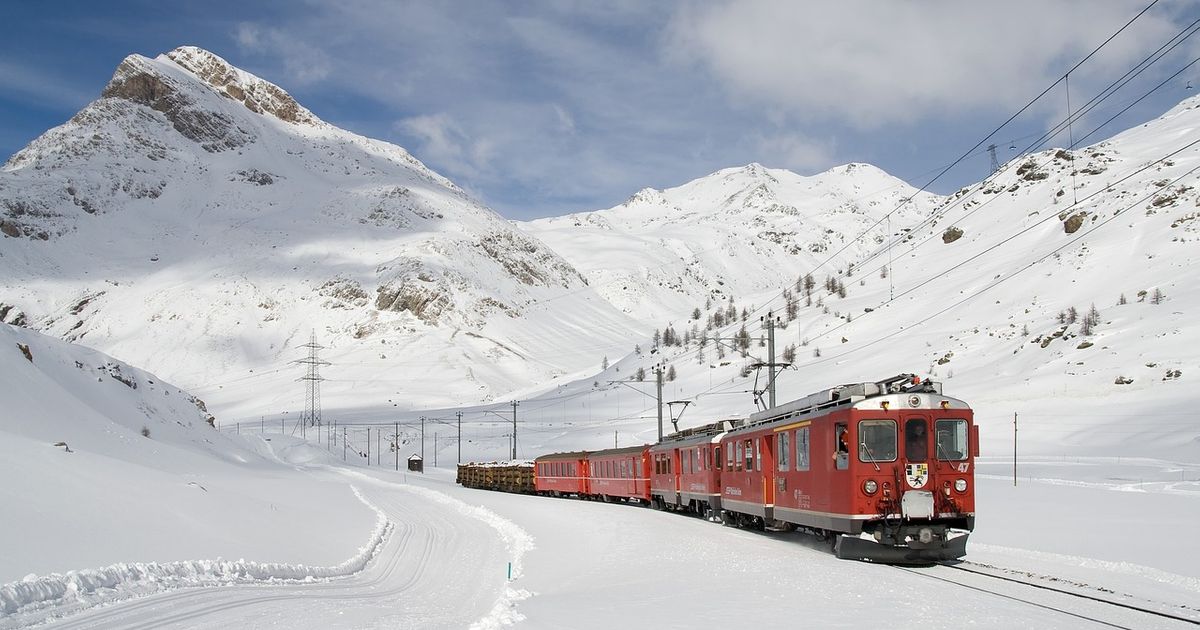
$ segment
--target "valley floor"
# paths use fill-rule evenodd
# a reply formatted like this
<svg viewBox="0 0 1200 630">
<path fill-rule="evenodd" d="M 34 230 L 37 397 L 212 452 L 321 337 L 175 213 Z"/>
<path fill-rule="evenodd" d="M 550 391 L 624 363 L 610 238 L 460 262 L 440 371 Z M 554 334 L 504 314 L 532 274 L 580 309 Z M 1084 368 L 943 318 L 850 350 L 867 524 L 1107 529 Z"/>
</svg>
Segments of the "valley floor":
<svg viewBox="0 0 1200 630">
<path fill-rule="evenodd" d="M 912 570 L 837 560 L 811 538 L 798 534 L 765 534 L 727 528 L 698 519 L 629 506 L 468 490 L 455 485 L 451 468 L 433 469 L 424 475 L 374 468 L 346 467 L 331 458 L 309 458 L 296 468 L 295 483 L 343 484 L 377 513 L 379 540 L 362 536 L 372 528 L 369 514 L 344 540 L 303 540 L 321 558 L 338 548 L 349 558 L 359 544 L 368 558 L 363 569 L 347 575 L 303 581 L 235 576 L 186 586 L 117 585 L 92 595 L 105 605 L 82 607 L 77 593 L 0 616 L 0 629 L 47 622 L 58 628 L 228 627 L 327 628 L 481 628 L 738 627 L 746 624 L 791 627 L 852 627 L 868 623 L 930 628 L 1099 627 L 1102 623 L 1126 628 L 1185 627 L 1192 624 L 939 567 Z M 1200 515 L 1200 470 L 1151 460 L 1049 459 L 1023 462 L 1014 488 L 1009 461 L 980 462 L 978 527 L 968 547 L 967 568 L 1161 611 L 1200 623 L 1200 555 L 1190 526 Z M 255 444 L 297 453 L 282 436 Z M 59 553 L 69 559 L 72 545 L 65 542 Z"/>
</svg>

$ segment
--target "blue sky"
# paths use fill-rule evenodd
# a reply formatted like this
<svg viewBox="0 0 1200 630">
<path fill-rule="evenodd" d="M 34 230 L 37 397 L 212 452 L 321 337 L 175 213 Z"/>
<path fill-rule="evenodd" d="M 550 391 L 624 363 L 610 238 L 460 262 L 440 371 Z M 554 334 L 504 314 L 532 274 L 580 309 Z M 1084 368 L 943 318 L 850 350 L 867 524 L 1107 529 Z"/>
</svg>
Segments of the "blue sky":
<svg viewBox="0 0 1200 630">
<path fill-rule="evenodd" d="M 399 144 L 509 218 L 521 219 L 612 207 L 643 187 L 672 187 L 722 168 L 756 162 L 809 175 L 846 162 L 870 162 L 918 187 L 1063 73 L 1146 5 L 1149 0 L 1015 0 L 1004 3 L 939 0 L 911 3 L 882 0 L 825 3 L 748 0 L 698 2 L 590 1 L 523 2 L 363 0 L 332 3 L 291 0 L 284 2 L 9 2 L 5 9 L 7 32 L 0 45 L 0 154 L 10 155 L 96 98 L 122 58 L 134 53 L 152 57 L 181 45 L 197 45 L 283 87 L 324 120 L 353 131 Z M 1163 0 L 1071 78 L 1071 102 L 1077 107 L 1200 16 L 1194 0 Z M 1200 54 L 1200 37 L 1193 37 L 1077 124 L 1074 135 L 1081 136 Z M 1066 93 L 1060 86 L 996 138 L 1001 162 L 1026 145 L 1016 139 L 1039 133 L 1066 114 Z M 1091 142 L 1157 115 L 1196 91 L 1185 91 L 1187 80 L 1200 87 L 1199 63 L 1092 137 Z M 972 157 L 930 188 L 946 193 L 988 174 L 987 152 Z M 1065 133 L 1050 144 L 1068 145 Z"/>
</svg>

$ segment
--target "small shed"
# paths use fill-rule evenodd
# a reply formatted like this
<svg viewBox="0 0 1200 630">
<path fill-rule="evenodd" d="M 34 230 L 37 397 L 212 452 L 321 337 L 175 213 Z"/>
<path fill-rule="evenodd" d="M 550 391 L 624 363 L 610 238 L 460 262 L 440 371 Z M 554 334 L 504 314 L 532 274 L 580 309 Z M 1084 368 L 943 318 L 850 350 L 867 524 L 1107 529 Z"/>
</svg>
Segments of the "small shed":
<svg viewBox="0 0 1200 630">
<path fill-rule="evenodd" d="M 423 458 L 418 454 L 414 454 L 408 458 L 408 470 L 415 472 L 423 472 Z"/>
</svg>

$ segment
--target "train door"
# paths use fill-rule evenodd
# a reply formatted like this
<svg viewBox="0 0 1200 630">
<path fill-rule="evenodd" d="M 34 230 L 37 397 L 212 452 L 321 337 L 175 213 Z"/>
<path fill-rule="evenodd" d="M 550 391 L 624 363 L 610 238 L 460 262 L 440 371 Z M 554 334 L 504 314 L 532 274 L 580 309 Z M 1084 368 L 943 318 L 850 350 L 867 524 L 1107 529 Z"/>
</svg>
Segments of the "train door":
<svg viewBox="0 0 1200 630">
<path fill-rule="evenodd" d="M 682 464 L 681 449 L 676 448 L 672 450 L 672 482 L 675 492 L 677 493 L 681 492 L 681 480 Z"/>
<path fill-rule="evenodd" d="M 772 506 L 775 502 L 775 477 L 777 473 L 775 464 L 776 442 L 777 437 L 774 433 L 763 436 L 760 440 L 763 446 L 763 451 L 760 456 L 758 463 L 763 485 L 763 505 Z"/>
</svg>

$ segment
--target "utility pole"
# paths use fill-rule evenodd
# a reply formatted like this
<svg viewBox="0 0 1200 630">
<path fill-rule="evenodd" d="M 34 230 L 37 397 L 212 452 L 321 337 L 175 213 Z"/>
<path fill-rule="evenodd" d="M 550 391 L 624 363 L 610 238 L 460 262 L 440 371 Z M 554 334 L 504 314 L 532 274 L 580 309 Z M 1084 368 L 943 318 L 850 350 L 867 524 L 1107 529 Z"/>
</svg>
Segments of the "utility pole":
<svg viewBox="0 0 1200 630">
<path fill-rule="evenodd" d="M 462 438 L 461 433 L 461 427 L 463 412 L 460 411 L 456 413 L 457 417 L 457 428 L 458 446 L 457 463 L 460 464 L 462 463 L 461 452 Z"/>
<path fill-rule="evenodd" d="M 994 144 L 990 144 L 987 148 L 990 155 L 991 163 L 991 172 L 994 173 L 999 170 L 999 165 L 996 153 L 997 146 Z"/>
<path fill-rule="evenodd" d="M 435 432 L 434 441 L 434 450 L 433 454 L 434 460 L 434 467 L 437 468 L 438 444 L 438 434 L 439 433 Z"/>
<path fill-rule="evenodd" d="M 659 440 L 661 443 L 662 437 L 662 407 L 663 403 L 662 398 L 662 377 L 664 364 L 660 363 L 651 367 L 656 373 L 657 394 L 655 397 L 658 413 L 658 428 Z M 630 388 L 642 395 L 650 399 L 651 395 L 635 387 L 627 382 L 619 380 L 607 381 L 608 384 L 615 384 Z M 618 411 L 619 409 L 619 396 L 618 398 Z"/>
<path fill-rule="evenodd" d="M 343 426 L 343 458 L 345 462 L 347 458 L 346 432 L 346 428 Z"/>
<path fill-rule="evenodd" d="M 369 453 L 370 433 L 370 429 L 369 425 L 366 429 L 366 441 L 365 439 L 366 445 L 366 465 L 369 466 Z"/>
<path fill-rule="evenodd" d="M 1013 461 L 1013 484 L 1015 488 L 1017 485 L 1017 433 L 1018 429 L 1017 424 L 1017 414 L 1015 411 L 1013 423 L 1014 427 L 1013 432 L 1014 438 Z"/>
<path fill-rule="evenodd" d="M 517 458 L 517 408 L 520 402 L 515 400 L 511 402 L 513 413 L 513 420 L 512 443 L 512 459 L 514 462 Z"/>
<path fill-rule="evenodd" d="M 772 312 L 768 312 L 765 316 L 760 317 L 760 321 L 766 329 L 768 334 L 768 360 L 766 364 L 758 363 L 753 367 L 767 367 L 768 373 L 767 391 L 768 395 L 768 409 L 776 407 L 776 379 L 780 370 L 791 365 L 786 363 L 777 363 L 775 359 L 775 327 L 784 325 L 782 319 L 774 316 Z M 761 390 L 756 390 L 755 395 L 756 401 L 761 402 Z"/>
<path fill-rule="evenodd" d="M 663 438 L 663 411 L 662 407 L 663 403 L 663 362 L 654 365 L 656 379 L 657 419 L 658 441 L 661 442 Z"/>
<path fill-rule="evenodd" d="M 421 423 L 421 446 L 420 451 L 422 462 L 424 461 L 425 457 L 425 453 L 424 449 L 425 443 L 425 423 L 426 417 L 421 415 L 420 419 Z"/>
<path fill-rule="evenodd" d="M 394 424 L 393 446 L 395 454 L 395 469 L 398 473 L 399 449 L 398 422 Z"/>
<path fill-rule="evenodd" d="M 380 460 L 381 456 L 381 446 L 382 428 L 377 428 L 377 466 L 381 464 Z"/>
</svg>

